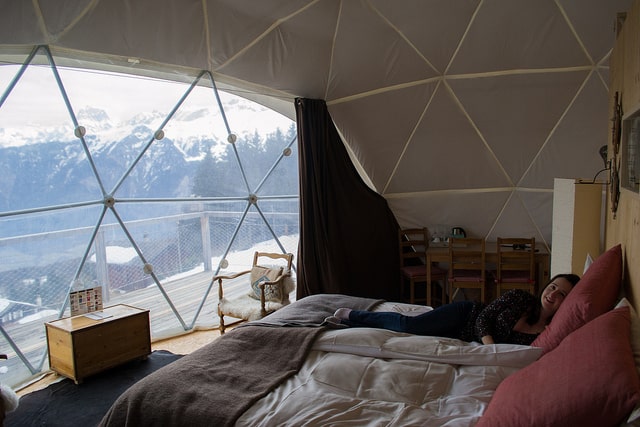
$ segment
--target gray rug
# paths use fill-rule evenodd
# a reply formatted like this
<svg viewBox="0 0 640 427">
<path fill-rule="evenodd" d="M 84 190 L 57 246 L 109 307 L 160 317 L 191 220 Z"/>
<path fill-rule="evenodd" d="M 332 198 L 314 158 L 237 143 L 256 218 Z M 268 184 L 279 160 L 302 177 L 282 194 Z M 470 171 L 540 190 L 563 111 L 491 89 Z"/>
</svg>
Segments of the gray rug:
<svg viewBox="0 0 640 427">
<path fill-rule="evenodd" d="M 66 379 L 50 385 L 46 388 L 21 397 L 19 406 L 17 410 L 8 414 L 5 420 L 5 427 L 43 426 L 86 427 L 97 425 L 112 404 L 127 388 L 154 371 L 179 359 L 183 355 L 177 355 L 163 350 L 153 351 L 146 360 L 132 361 L 121 366 L 87 378 L 80 384 L 76 385 L 73 381 Z"/>
</svg>

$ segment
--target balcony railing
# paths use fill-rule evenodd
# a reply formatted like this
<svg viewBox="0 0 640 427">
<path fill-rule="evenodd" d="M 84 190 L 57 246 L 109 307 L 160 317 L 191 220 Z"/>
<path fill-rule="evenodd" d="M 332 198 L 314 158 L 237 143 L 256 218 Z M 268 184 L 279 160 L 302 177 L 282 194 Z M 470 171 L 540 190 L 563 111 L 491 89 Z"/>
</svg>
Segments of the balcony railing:
<svg viewBox="0 0 640 427">
<path fill-rule="evenodd" d="M 123 303 L 150 310 L 152 340 L 157 340 L 197 328 L 214 328 L 220 324 L 217 314 L 218 290 L 210 281 L 217 272 L 232 272 L 250 269 L 254 250 L 297 253 L 298 233 L 298 213 L 266 213 L 268 228 L 260 215 L 249 213 L 243 220 L 242 232 L 237 228 L 239 212 L 205 211 L 127 222 L 126 226 L 144 257 L 153 267 L 154 277 L 145 273 L 143 263 L 131 244 L 118 235 L 119 224 L 105 224 L 100 227 L 86 261 L 78 275 L 79 256 L 58 258 L 55 263 L 29 268 L 18 267 L 0 272 L 0 295 L 7 295 L 7 286 L 22 287 L 20 298 L 4 298 L 5 304 L 0 306 L 1 353 L 8 354 L 9 359 L 3 362 L 8 372 L 0 377 L 0 382 L 14 387 L 48 369 L 48 364 L 44 323 L 62 317 L 69 316 L 68 292 L 75 289 L 103 286 L 103 306 Z M 0 239 L 0 248 L 56 246 L 52 242 L 67 242 L 87 236 L 92 230 L 79 228 Z M 241 278 L 224 290 L 226 294 L 233 295 L 247 291 L 246 279 Z M 13 259 L 11 265 L 20 266 Z"/>
</svg>

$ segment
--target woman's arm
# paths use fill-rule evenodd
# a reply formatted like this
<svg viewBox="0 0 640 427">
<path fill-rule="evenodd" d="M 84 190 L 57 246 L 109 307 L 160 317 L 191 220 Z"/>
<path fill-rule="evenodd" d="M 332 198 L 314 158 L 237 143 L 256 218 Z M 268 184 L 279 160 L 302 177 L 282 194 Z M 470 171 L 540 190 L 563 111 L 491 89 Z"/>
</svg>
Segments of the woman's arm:
<svg viewBox="0 0 640 427">
<path fill-rule="evenodd" d="M 505 309 L 509 305 L 508 297 L 504 298 L 509 294 L 505 293 L 504 295 L 493 301 L 482 310 L 475 321 L 475 331 L 477 336 L 481 338 L 482 342 L 486 344 L 485 340 L 491 340 L 493 344 L 493 338 L 495 331 L 495 325 L 498 317 Z"/>
<path fill-rule="evenodd" d="M 482 343 L 486 345 L 495 344 L 495 342 L 492 336 L 490 335 L 484 335 L 486 336 L 482 336 L 481 339 Z"/>
<path fill-rule="evenodd" d="M 483 344 L 493 344 L 496 338 L 505 337 L 509 334 L 510 330 L 504 330 L 514 326 L 510 324 L 506 326 L 505 321 L 514 324 L 526 310 L 526 308 L 530 303 L 530 298 L 535 298 L 524 291 L 516 290 L 512 290 L 507 292 L 492 302 L 483 309 L 476 320 L 475 327 L 476 335 L 481 338 Z M 500 318 L 500 323 L 497 322 Z"/>
</svg>

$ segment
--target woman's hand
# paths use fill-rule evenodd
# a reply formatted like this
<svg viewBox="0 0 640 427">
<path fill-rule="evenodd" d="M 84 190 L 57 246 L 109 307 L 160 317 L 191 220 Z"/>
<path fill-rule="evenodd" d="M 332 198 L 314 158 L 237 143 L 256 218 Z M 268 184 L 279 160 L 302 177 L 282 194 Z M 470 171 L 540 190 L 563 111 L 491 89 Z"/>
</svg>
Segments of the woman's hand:
<svg viewBox="0 0 640 427">
<path fill-rule="evenodd" d="M 482 337 L 481 336 L 482 343 L 486 345 L 495 344 L 493 337 L 490 335 L 486 335 Z"/>
</svg>

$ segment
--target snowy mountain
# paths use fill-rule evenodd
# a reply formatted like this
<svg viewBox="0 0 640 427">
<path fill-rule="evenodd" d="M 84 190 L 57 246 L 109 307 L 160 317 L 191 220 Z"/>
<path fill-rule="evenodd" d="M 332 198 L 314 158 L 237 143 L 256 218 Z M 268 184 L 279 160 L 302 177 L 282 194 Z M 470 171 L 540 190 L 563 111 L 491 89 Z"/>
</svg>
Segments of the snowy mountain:
<svg viewBox="0 0 640 427">
<path fill-rule="evenodd" d="M 103 192 L 110 195 L 118 185 L 115 195 L 119 198 L 171 198 L 191 196 L 193 178 L 199 163 L 210 151 L 219 162 L 230 145 L 226 142 L 228 133 L 221 116 L 201 108 L 190 110 L 182 109 L 169 119 L 157 111 L 140 113 L 124 122 L 116 123 L 105 111 L 95 108 L 84 108 L 77 112 L 77 123 L 85 129 L 86 150 L 79 138 L 75 136 L 72 124 L 35 131 L 31 128 L 11 129 L 0 129 L 0 169 L 0 211 L 11 211 L 103 199 Z M 248 120 L 238 134 L 238 144 L 251 140 L 257 131 Z M 165 133 L 161 139 L 153 138 L 159 128 Z M 292 123 L 283 118 L 279 123 L 285 125 Z M 87 149 L 92 162 L 88 160 Z"/>
</svg>

